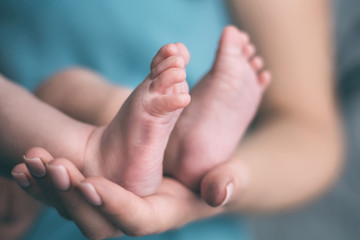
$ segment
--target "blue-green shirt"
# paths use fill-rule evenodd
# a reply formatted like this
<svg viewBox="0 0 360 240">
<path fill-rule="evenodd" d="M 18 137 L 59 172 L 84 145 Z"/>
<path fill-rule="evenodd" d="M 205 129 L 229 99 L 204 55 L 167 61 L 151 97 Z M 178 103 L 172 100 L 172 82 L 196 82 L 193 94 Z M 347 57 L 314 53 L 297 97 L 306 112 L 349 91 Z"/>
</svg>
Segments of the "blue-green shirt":
<svg viewBox="0 0 360 240">
<path fill-rule="evenodd" d="M 187 80 L 192 87 L 210 67 L 215 55 L 217 43 L 223 27 L 230 22 L 224 1 L 218 0 L 109 0 L 34 0 L 30 1 L 20 0 L 1 0 L 0 5 L 0 72 L 8 78 L 32 90 L 48 77 L 57 72 L 73 66 L 80 66 L 89 68 L 101 74 L 112 82 L 123 86 L 134 87 L 140 83 L 149 72 L 149 66 L 152 58 L 162 45 L 172 42 L 183 42 L 188 48 L 192 57 L 187 69 Z M 190 224 L 181 229 L 152 236 L 144 237 L 144 239 L 208 239 L 247 239 L 243 225 L 239 217 L 229 216 L 224 216 Z M 24 239 L 84 239 L 74 223 L 64 220 L 52 209 L 45 209 Z"/>
</svg>

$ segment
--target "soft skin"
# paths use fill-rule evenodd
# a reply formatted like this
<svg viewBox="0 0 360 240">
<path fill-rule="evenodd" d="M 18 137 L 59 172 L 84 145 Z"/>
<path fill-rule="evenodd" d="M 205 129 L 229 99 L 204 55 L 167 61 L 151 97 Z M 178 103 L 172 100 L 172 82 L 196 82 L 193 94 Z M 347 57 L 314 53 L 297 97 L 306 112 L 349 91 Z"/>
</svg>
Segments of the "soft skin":
<svg viewBox="0 0 360 240">
<path fill-rule="evenodd" d="M 127 202 L 127 208 L 114 206 L 110 209 L 112 214 L 121 213 L 122 216 L 130 216 L 135 213 L 145 221 L 152 219 L 160 229 L 142 229 L 143 223 L 135 225 L 132 217 L 121 219 L 122 232 L 134 235 L 140 235 L 174 228 L 197 219 L 217 214 L 224 211 L 257 212 L 266 212 L 289 208 L 300 203 L 308 202 L 329 187 L 340 171 L 342 160 L 342 139 L 334 96 L 334 88 L 332 76 L 332 66 L 329 18 L 330 5 L 328 1 L 269 1 L 254 2 L 233 0 L 234 10 L 248 32 L 262 53 L 274 77 L 260 112 L 261 119 L 254 129 L 238 148 L 236 154 L 227 162 L 208 173 L 202 181 L 202 195 L 211 205 L 217 205 L 223 200 L 225 193 L 224 185 L 230 180 L 234 183 L 233 192 L 226 207 L 212 208 L 207 206 L 188 190 L 175 181 L 164 179 L 157 194 L 139 202 L 147 202 L 151 199 L 151 204 L 145 205 L 145 209 L 163 204 L 162 208 L 156 208 L 156 216 L 144 211 L 140 213 L 131 208 L 131 201 Z M 81 229 L 91 238 L 109 237 L 118 234 L 103 211 L 108 202 L 104 199 L 108 197 L 103 184 L 108 180 L 100 178 L 84 180 L 93 185 L 100 196 L 104 207 L 93 207 L 85 204 L 85 199 L 69 194 L 62 194 L 62 201 L 69 203 L 76 200 L 80 209 L 72 209 L 67 205 L 62 203 L 61 208 L 67 207 L 81 224 Z M 109 184 L 105 184 L 126 200 L 131 199 L 131 194 Z M 69 175 L 73 177 L 77 169 L 71 169 L 66 160 L 55 162 L 65 166 Z M 249 175 L 247 187 L 244 189 L 244 174 L 238 174 L 241 168 Z M 95 223 L 103 226 L 102 231 L 96 233 L 91 230 Z M 169 212 L 174 213 L 166 215 L 166 222 L 160 217 Z M 183 213 L 189 213 L 188 217 L 183 218 Z M 172 192 L 175 187 L 178 191 Z M 39 186 L 34 183 L 33 187 Z"/>
<path fill-rule="evenodd" d="M 248 31 L 250 35 L 264 57 L 273 76 L 273 81 L 267 92 L 259 113 L 259 121 L 247 138 L 238 147 L 237 151 L 229 161 L 210 172 L 202 181 L 202 196 L 210 205 L 217 206 L 225 196 L 225 185 L 230 181 L 234 182 L 234 191 L 233 198 L 237 200 L 238 208 L 243 211 L 268 212 L 289 208 L 309 201 L 322 193 L 331 185 L 338 175 L 341 169 L 343 157 L 343 143 L 335 96 L 332 64 L 333 66 L 330 18 L 331 9 L 328 1 L 323 0 L 315 3 L 310 1 L 297 1 L 290 3 L 283 1 L 272 3 L 263 2 L 260 4 L 243 1 L 235 1 L 231 2 L 236 15 L 243 28 Z M 235 167 L 239 165 L 245 169 L 242 174 L 238 174 Z M 243 181 L 247 181 L 246 191 L 243 191 Z M 264 21 L 268 27 L 263 26 Z"/>
<path fill-rule="evenodd" d="M 213 66 L 190 92 L 192 100 L 180 116 L 170 137 L 164 157 L 164 173 L 174 177 L 192 190 L 199 191 L 202 177 L 213 167 L 225 161 L 230 157 L 256 113 L 264 91 L 269 83 L 270 77 L 269 72 L 263 69 L 263 61 L 261 57 L 255 55 L 255 47 L 250 43 L 248 35 L 233 26 L 227 26 L 220 37 L 219 45 Z M 57 74 L 42 85 L 37 92 L 40 99 L 68 114 L 77 113 L 73 116 L 82 121 L 102 125 L 108 125 L 117 113 L 117 108 L 112 107 L 123 104 L 120 99 L 125 99 L 126 89 L 111 86 L 98 75 L 90 70 L 73 68 Z M 120 160 L 118 164 L 111 164 L 112 168 L 117 165 L 129 176 L 143 172 L 141 168 L 151 172 L 151 168 L 159 166 L 155 157 L 153 162 L 139 164 L 138 170 L 128 171 L 126 166 L 135 161 L 130 159 L 126 162 Z M 176 43 L 178 48 L 179 56 L 169 56 L 156 68 L 161 69 L 164 63 L 174 65 L 180 57 L 189 63 L 190 55 L 184 44 Z M 133 131 L 128 131 L 135 136 L 140 124 L 128 123 L 126 128 L 133 127 Z M 120 101 L 115 104 L 108 101 L 114 99 L 107 96 L 113 96 Z M 140 151 L 136 151 L 141 163 Z M 100 164 L 106 168 L 107 161 Z M 108 175 L 99 174 L 108 178 Z M 133 146 L 127 146 L 128 150 Z"/>
</svg>

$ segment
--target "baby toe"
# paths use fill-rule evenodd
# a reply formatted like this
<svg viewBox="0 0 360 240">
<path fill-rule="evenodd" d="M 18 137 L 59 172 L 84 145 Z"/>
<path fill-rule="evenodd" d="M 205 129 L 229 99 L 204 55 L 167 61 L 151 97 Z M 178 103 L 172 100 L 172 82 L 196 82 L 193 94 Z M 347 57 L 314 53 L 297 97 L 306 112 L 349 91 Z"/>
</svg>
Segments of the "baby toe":
<svg viewBox="0 0 360 240">
<path fill-rule="evenodd" d="M 182 56 L 171 56 L 162 61 L 154 68 L 152 70 L 150 75 L 152 79 L 154 79 L 156 78 L 162 73 L 168 69 L 173 68 L 184 68 L 185 66 L 185 62 Z"/>
<path fill-rule="evenodd" d="M 186 78 L 186 73 L 184 68 L 169 68 L 163 72 L 156 78 L 153 81 L 150 86 L 150 91 L 152 91 L 156 92 L 160 94 L 166 94 L 171 87 L 175 84 L 185 82 Z"/>
<path fill-rule="evenodd" d="M 167 112 L 171 112 L 183 108 L 189 104 L 191 99 L 190 95 L 187 93 L 181 93 L 179 94 L 160 95 L 155 98 L 154 98 L 152 102 L 152 106 L 156 107 L 156 110 L 153 112 L 156 112 L 160 114 L 163 114 Z"/>
<path fill-rule="evenodd" d="M 271 73 L 269 71 L 265 70 L 266 71 L 261 72 L 258 77 L 259 81 L 259 84 L 264 88 L 266 88 L 269 84 L 271 81 Z"/>
<path fill-rule="evenodd" d="M 179 54 L 182 58 L 183 56 L 184 62 L 185 60 L 185 65 L 187 65 L 189 63 L 190 59 L 190 54 L 186 46 L 182 43 L 178 42 L 179 43 L 175 43 L 178 48 L 179 52 Z"/>
<path fill-rule="evenodd" d="M 246 58 L 250 58 L 255 54 L 256 50 L 255 46 L 252 44 L 245 44 L 243 49 L 243 53 Z"/>
<path fill-rule="evenodd" d="M 250 64 L 254 71 L 258 71 L 263 68 L 264 64 L 263 59 L 260 57 L 254 57 L 250 62 Z"/>
<path fill-rule="evenodd" d="M 178 48 L 176 44 L 172 43 L 165 45 L 162 47 L 160 49 L 157 53 L 153 59 L 153 60 L 151 64 L 151 69 L 155 68 L 160 62 L 167 58 L 171 56 L 177 55 L 178 53 Z"/>
</svg>

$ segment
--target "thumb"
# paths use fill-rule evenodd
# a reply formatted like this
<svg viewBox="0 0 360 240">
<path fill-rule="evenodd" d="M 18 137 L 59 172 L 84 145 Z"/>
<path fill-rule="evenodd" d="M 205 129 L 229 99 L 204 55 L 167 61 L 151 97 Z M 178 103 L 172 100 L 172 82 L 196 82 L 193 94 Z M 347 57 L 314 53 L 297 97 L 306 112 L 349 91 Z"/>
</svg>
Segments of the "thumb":
<svg viewBox="0 0 360 240">
<path fill-rule="evenodd" d="M 211 207 L 223 206 L 231 202 L 236 199 L 245 191 L 249 181 L 249 170 L 245 163 L 242 162 L 237 159 L 232 159 L 215 167 L 208 172 L 203 178 L 201 182 L 201 196 Z"/>
</svg>

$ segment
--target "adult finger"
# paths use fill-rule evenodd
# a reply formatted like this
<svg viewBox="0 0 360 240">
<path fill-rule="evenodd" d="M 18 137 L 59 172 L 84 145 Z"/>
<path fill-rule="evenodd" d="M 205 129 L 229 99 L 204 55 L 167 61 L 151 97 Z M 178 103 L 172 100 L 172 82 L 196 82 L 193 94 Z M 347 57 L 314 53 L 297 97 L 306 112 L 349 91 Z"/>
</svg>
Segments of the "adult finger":
<svg viewBox="0 0 360 240">
<path fill-rule="evenodd" d="M 28 150 L 27 153 L 23 156 L 23 160 L 26 164 L 19 164 L 15 166 L 12 172 L 13 177 L 24 190 L 38 200 L 48 205 L 52 206 L 56 206 L 56 198 L 54 198 L 54 193 L 51 188 L 47 182 L 45 165 L 54 158 L 43 148 L 36 147 Z"/>
<path fill-rule="evenodd" d="M 37 184 L 36 179 L 32 176 L 43 177 L 45 174 L 45 163 L 53 159 L 51 155 L 45 150 L 41 148 L 32 148 L 27 152 L 28 158 L 25 154 L 23 158 L 29 161 L 25 161 L 26 165 L 24 163 L 16 165 L 12 170 L 12 174 L 14 178 L 21 187 L 36 198 L 41 198 L 41 190 Z M 34 175 L 30 172 L 28 166 L 30 166 L 33 171 Z"/>
<path fill-rule="evenodd" d="M 249 181 L 249 171 L 245 164 L 237 159 L 232 159 L 219 165 L 209 171 L 202 180 L 201 185 L 201 195 L 204 200 L 211 206 L 216 207 L 220 206 L 229 205 L 241 195 L 245 191 Z"/>
<path fill-rule="evenodd" d="M 80 229 L 84 235 L 91 239 L 99 239 L 121 235 L 122 233 L 107 220 L 106 218 L 84 199 L 76 189 L 77 184 L 85 178 L 81 173 L 69 160 L 60 158 L 52 161 L 47 164 L 47 168 L 48 174 L 57 193 L 62 202 L 63 206 Z"/>
<path fill-rule="evenodd" d="M 42 148 L 38 147 L 30 148 L 26 153 L 23 158 L 28 170 L 30 173 L 32 178 L 36 183 L 33 188 L 39 188 L 41 192 L 41 200 L 48 205 L 55 207 L 61 215 L 65 218 L 70 220 L 71 218 L 70 214 L 67 211 L 58 197 L 56 189 L 54 187 L 46 168 L 47 164 L 54 159 L 52 155 L 46 150 Z"/>
<path fill-rule="evenodd" d="M 28 171 L 27 167 L 24 162 L 15 166 L 12 171 L 12 175 L 14 179 L 21 188 L 36 199 L 40 201 L 44 202 L 45 199 L 42 192 L 41 188 L 39 187 L 29 171 Z"/>
</svg>

